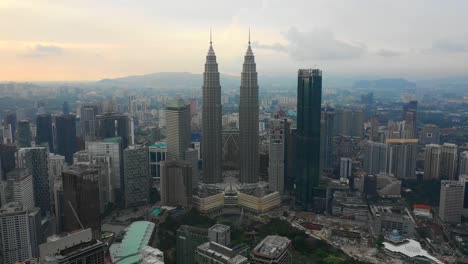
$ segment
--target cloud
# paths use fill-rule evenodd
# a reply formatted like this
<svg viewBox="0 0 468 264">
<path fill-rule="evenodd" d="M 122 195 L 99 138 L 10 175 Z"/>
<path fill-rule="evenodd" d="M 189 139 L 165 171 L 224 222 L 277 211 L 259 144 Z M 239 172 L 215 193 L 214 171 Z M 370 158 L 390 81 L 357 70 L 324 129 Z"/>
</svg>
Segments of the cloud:
<svg viewBox="0 0 468 264">
<path fill-rule="evenodd" d="M 64 49 L 58 46 L 54 45 L 47 45 L 37 44 L 27 52 L 19 55 L 21 57 L 36 58 L 50 56 L 56 56 L 61 55 L 64 53 Z"/>
<path fill-rule="evenodd" d="M 468 52 L 468 44 L 466 43 L 461 42 L 457 41 L 444 39 L 440 39 L 433 42 L 432 47 L 432 49 L 436 51 L 452 53 L 463 52 Z"/>
<path fill-rule="evenodd" d="M 293 27 L 288 30 L 284 35 L 289 42 L 288 48 L 291 58 L 298 61 L 315 60 L 338 60 L 358 58 L 365 53 L 366 47 L 362 44 L 354 44 L 337 39 L 331 30 L 320 30 L 305 32 L 301 32 Z"/>
<path fill-rule="evenodd" d="M 403 53 L 398 51 L 386 49 L 381 49 L 375 53 L 378 55 L 384 57 L 394 57 L 402 55 Z"/>
<path fill-rule="evenodd" d="M 257 42 L 253 42 L 252 44 L 253 48 L 260 49 L 271 50 L 281 52 L 286 52 L 288 51 L 287 46 L 283 45 L 279 43 L 274 43 L 270 45 L 266 44 L 261 44 Z"/>
</svg>

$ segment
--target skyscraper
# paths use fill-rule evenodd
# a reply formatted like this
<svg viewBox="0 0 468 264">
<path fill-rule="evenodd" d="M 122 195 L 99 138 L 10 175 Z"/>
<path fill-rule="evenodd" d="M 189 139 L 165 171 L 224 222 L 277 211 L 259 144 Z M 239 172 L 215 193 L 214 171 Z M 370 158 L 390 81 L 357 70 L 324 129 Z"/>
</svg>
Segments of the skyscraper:
<svg viewBox="0 0 468 264">
<path fill-rule="evenodd" d="M 82 164 L 69 167 L 69 169 L 63 172 L 63 176 L 64 212 L 64 231 L 71 232 L 80 229 L 82 224 L 86 228 L 92 228 L 93 230 L 94 237 L 97 238 L 99 234 L 101 226 L 100 217 L 100 204 L 99 181 L 99 166 L 91 165 L 85 165 Z"/>
<path fill-rule="evenodd" d="M 434 144 L 430 144 L 425 146 L 425 151 L 424 172 L 424 180 L 430 180 L 439 179 L 440 177 L 440 169 L 441 151 L 442 149 L 440 145 Z"/>
<path fill-rule="evenodd" d="M 430 124 L 426 124 L 422 129 L 420 135 L 420 143 L 423 144 L 439 144 L 440 138 L 440 130 L 438 126 Z"/>
<path fill-rule="evenodd" d="M 18 150 L 17 155 L 17 167 L 26 169 L 31 172 L 33 180 L 35 205 L 41 209 L 41 214 L 44 215 L 48 214 L 50 211 L 50 196 L 51 198 L 50 189 L 48 167 L 48 152 L 46 147 L 34 147 L 30 148 L 22 148 Z"/>
<path fill-rule="evenodd" d="M 149 194 L 151 183 L 149 170 L 148 153 L 148 148 L 143 145 L 132 145 L 123 151 L 124 165 L 124 185 L 125 203 L 126 207 L 144 204 L 149 201 Z"/>
<path fill-rule="evenodd" d="M 296 202 L 297 206 L 307 211 L 311 210 L 313 206 L 314 194 L 314 188 L 318 186 L 320 175 L 320 131 L 321 109 L 322 79 L 322 72 L 318 69 L 300 69 L 298 73 L 297 110 L 297 125 L 296 160 Z"/>
<path fill-rule="evenodd" d="M 463 151 L 460 156 L 459 169 L 459 175 L 467 175 L 468 177 L 468 151 Z"/>
<path fill-rule="evenodd" d="M 11 264 L 27 260 L 28 259 L 39 256 L 39 244 L 43 242 L 41 226 L 40 208 L 27 209 L 23 208 L 20 203 L 8 203 L 0 209 L 0 247 L 3 259 L 3 263 L 7 264 Z"/>
<path fill-rule="evenodd" d="M 94 138 L 96 135 L 96 115 L 100 114 L 100 110 L 98 105 L 94 103 L 87 103 L 81 105 L 80 110 L 81 132 L 81 136 L 83 139 Z"/>
<path fill-rule="evenodd" d="M 17 143 L 18 147 L 31 147 L 32 136 L 31 129 L 30 121 L 26 119 L 25 120 L 21 120 L 18 122 L 17 135 Z"/>
<path fill-rule="evenodd" d="M 202 89 L 203 94 L 202 117 L 202 140 L 201 145 L 203 164 L 203 182 L 208 183 L 218 183 L 222 181 L 221 173 L 222 159 L 222 132 L 222 121 L 221 88 L 217 62 L 215 53 L 213 49 L 211 39 L 208 53 L 206 57 L 205 70 L 203 77 L 204 82 Z"/>
<path fill-rule="evenodd" d="M 387 139 L 386 142 L 388 145 L 389 152 L 388 157 L 388 172 L 396 177 L 400 179 L 416 179 L 416 173 L 415 175 L 416 167 L 417 145 L 418 139 Z"/>
<path fill-rule="evenodd" d="M 439 211 L 439 216 L 442 221 L 446 223 L 460 223 L 463 206 L 463 184 L 457 181 L 443 180 L 441 182 L 440 198 Z"/>
<path fill-rule="evenodd" d="M 131 125 L 131 120 L 128 116 L 109 112 L 104 113 L 104 114 L 96 116 L 96 136 L 101 139 L 118 137 L 122 137 L 122 145 L 123 149 L 132 144 L 133 139 L 132 138 L 131 128 L 132 124 Z"/>
<path fill-rule="evenodd" d="M 24 209 L 34 209 L 34 198 L 33 179 L 31 173 L 28 169 L 24 169 L 17 168 L 8 173 L 8 188 L 12 197 L 11 201 L 20 203 Z"/>
<path fill-rule="evenodd" d="M 256 65 L 254 55 L 251 48 L 250 41 L 250 32 L 249 37 L 248 47 L 244 58 L 244 62 L 241 77 L 239 113 L 240 147 L 240 179 L 241 183 L 255 183 L 259 181 L 259 105 L 258 98 L 259 88 L 257 78 Z"/>
<path fill-rule="evenodd" d="M 270 122 L 270 131 L 269 138 L 270 136 L 269 149 L 269 164 L 268 170 L 269 188 L 273 191 L 277 191 L 282 195 L 284 191 L 285 161 L 285 126 L 287 126 L 287 121 L 282 119 L 275 119 Z"/>
<path fill-rule="evenodd" d="M 320 165 L 321 171 L 325 170 L 330 171 L 333 167 L 333 146 L 334 124 L 334 117 L 335 113 L 333 108 L 328 105 L 322 108 L 321 117 L 321 149 Z"/>
<path fill-rule="evenodd" d="M 173 206 L 174 205 L 180 205 L 186 207 L 190 207 L 192 199 L 192 170 L 191 163 L 186 161 L 172 160 L 161 162 L 161 181 L 160 185 L 161 193 L 161 204 Z"/>
<path fill-rule="evenodd" d="M 349 179 L 352 175 L 352 160 L 351 158 L 341 157 L 340 160 L 340 179 Z"/>
<path fill-rule="evenodd" d="M 402 119 L 406 121 L 406 137 L 404 138 L 413 138 L 416 136 L 417 128 L 417 106 L 418 104 L 416 100 L 411 100 L 411 101 L 404 103 L 403 106 Z"/>
<path fill-rule="evenodd" d="M 64 156 L 67 163 L 72 165 L 73 159 L 73 155 L 77 150 L 76 127 L 76 116 L 72 114 L 64 115 L 66 114 L 57 116 L 55 121 L 56 125 L 57 145 L 57 154 Z"/>
<path fill-rule="evenodd" d="M 364 153 L 364 167 L 365 171 L 369 174 L 373 174 L 386 173 L 388 170 L 388 145 L 384 143 L 373 142 L 371 141 L 367 141 L 365 146 Z"/>
<path fill-rule="evenodd" d="M 457 180 L 458 178 L 456 174 L 457 173 L 458 157 L 457 149 L 458 149 L 457 145 L 449 143 L 444 143 L 442 146 L 441 153 L 440 174 L 440 178 L 450 180 Z"/>
<path fill-rule="evenodd" d="M 48 144 L 50 152 L 54 152 L 52 125 L 52 118 L 50 114 L 39 114 L 36 118 L 36 143 L 37 145 Z"/>
<path fill-rule="evenodd" d="M 167 144 L 168 160 L 185 160 L 185 152 L 190 146 L 191 139 L 190 118 L 190 106 L 181 99 L 170 102 L 166 107 L 167 133 Z"/>
</svg>

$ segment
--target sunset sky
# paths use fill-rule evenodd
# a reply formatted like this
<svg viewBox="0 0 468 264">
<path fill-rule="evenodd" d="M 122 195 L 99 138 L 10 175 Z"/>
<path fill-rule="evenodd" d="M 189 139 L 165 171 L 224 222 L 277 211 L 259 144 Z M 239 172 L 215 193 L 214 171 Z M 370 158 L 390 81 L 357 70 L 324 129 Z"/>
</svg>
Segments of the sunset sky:
<svg viewBox="0 0 468 264">
<path fill-rule="evenodd" d="M 0 0 L 0 80 L 24 81 L 55 80 L 91 80 L 157 72 L 182 71 L 201 73 L 209 42 L 209 30 L 213 28 L 213 42 L 221 73 L 239 75 L 243 58 L 247 45 L 248 29 L 251 28 L 253 47 L 257 61 L 259 74 L 272 75 L 292 74 L 300 67 L 320 67 L 326 73 L 345 76 L 366 76 L 426 78 L 468 74 L 468 1 L 456 0 L 348 0 L 264 1 L 246 0 L 231 1 L 213 0 L 181 1 L 131 0 Z"/>
</svg>

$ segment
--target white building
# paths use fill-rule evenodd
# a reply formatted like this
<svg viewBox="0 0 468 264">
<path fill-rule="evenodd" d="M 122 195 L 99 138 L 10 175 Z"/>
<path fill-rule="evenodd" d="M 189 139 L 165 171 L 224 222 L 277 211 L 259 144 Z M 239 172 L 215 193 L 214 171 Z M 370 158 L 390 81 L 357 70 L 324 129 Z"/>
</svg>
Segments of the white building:
<svg viewBox="0 0 468 264">
<path fill-rule="evenodd" d="M 460 223 L 463 205 L 463 185 L 457 181 L 443 180 L 441 183 L 440 197 L 439 212 L 439 216 L 442 221 L 446 223 L 451 223 L 455 224 Z"/>
</svg>

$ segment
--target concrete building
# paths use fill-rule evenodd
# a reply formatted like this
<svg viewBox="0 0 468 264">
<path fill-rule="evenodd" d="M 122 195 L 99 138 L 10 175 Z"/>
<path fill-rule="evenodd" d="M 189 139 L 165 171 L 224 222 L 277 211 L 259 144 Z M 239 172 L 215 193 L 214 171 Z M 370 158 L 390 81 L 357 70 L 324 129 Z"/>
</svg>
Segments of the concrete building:
<svg viewBox="0 0 468 264">
<path fill-rule="evenodd" d="M 420 133 L 420 143 L 423 144 L 427 145 L 430 144 L 439 144 L 440 140 L 440 130 L 438 126 L 430 124 L 426 124 L 422 129 Z"/>
<path fill-rule="evenodd" d="M 373 142 L 368 140 L 365 146 L 364 157 L 364 167 L 365 171 L 369 174 L 373 174 L 386 173 L 388 170 L 388 145 L 384 143 Z"/>
<path fill-rule="evenodd" d="M 123 115 L 110 112 L 106 112 L 101 115 L 96 116 L 96 137 L 102 140 L 105 139 L 119 137 L 121 138 L 122 149 L 125 149 L 129 145 L 133 145 L 134 140 L 132 131 L 133 123 L 131 118 L 126 115 Z"/>
<path fill-rule="evenodd" d="M 168 161 L 161 162 L 161 182 L 160 186 L 161 192 L 161 205 L 178 205 L 186 207 L 191 207 L 192 201 L 192 167 L 191 163 L 185 161 L 177 160 L 172 160 Z"/>
<path fill-rule="evenodd" d="M 250 264 L 292 264 L 293 260 L 291 252 L 292 248 L 292 242 L 287 238 L 275 235 L 271 236 L 268 236 L 261 241 L 253 250 L 250 255 Z"/>
<path fill-rule="evenodd" d="M 191 163 L 192 167 L 192 189 L 196 188 L 198 186 L 199 182 L 199 175 L 198 160 L 199 152 L 197 149 L 193 148 L 188 148 L 185 152 L 185 160 L 190 163 Z"/>
<path fill-rule="evenodd" d="M 442 149 L 440 145 L 434 144 L 430 144 L 425 146 L 425 151 L 424 172 L 424 180 L 430 180 L 439 179 L 440 177 L 440 173 L 441 155 Z"/>
<path fill-rule="evenodd" d="M 165 113 L 166 113 L 167 127 L 166 125 L 167 133 L 166 131 L 167 137 L 166 138 L 167 146 L 168 160 L 185 160 L 185 153 L 186 149 L 190 147 L 191 138 L 190 117 L 190 107 L 181 99 L 170 102 L 167 106 Z"/>
<path fill-rule="evenodd" d="M 333 193 L 332 210 L 332 215 L 361 222 L 367 222 L 368 218 L 368 209 L 367 205 L 362 196 L 356 193 L 343 191 L 336 191 Z"/>
<path fill-rule="evenodd" d="M 109 138 L 99 141 L 94 141 L 86 142 L 86 150 L 90 153 L 91 157 L 96 157 L 101 155 L 105 155 L 110 157 L 111 169 L 111 175 L 110 188 L 112 197 L 110 200 L 113 202 L 121 201 L 123 205 L 123 198 L 122 200 L 123 192 L 122 188 L 123 182 L 123 155 L 122 140 L 119 136 L 115 138 Z"/>
<path fill-rule="evenodd" d="M 414 235 L 416 224 L 414 219 L 410 212 L 406 207 L 402 206 L 391 206 L 375 205 L 371 205 L 369 212 L 369 225 L 371 233 L 375 236 L 384 235 L 393 231 L 393 230 L 397 230 L 402 236 L 407 237 L 413 237 Z"/>
<path fill-rule="evenodd" d="M 7 177 L 8 181 L 8 190 L 9 196 L 8 198 L 10 202 L 16 202 L 21 204 L 25 210 L 33 209 L 35 207 L 34 194 L 33 183 L 33 179 L 31 174 L 28 170 L 24 169 L 14 169 L 8 173 Z"/>
<path fill-rule="evenodd" d="M 181 225 L 177 231 L 176 246 L 176 262 L 179 264 L 195 264 L 195 251 L 197 247 L 209 241 L 208 234 L 208 229 L 204 228 L 192 227 L 194 226 Z"/>
<path fill-rule="evenodd" d="M 250 38 L 244 60 L 241 75 L 240 97 L 239 106 L 239 122 L 240 144 L 240 167 L 239 174 L 241 183 L 255 183 L 259 181 L 259 102 L 258 98 L 259 90 L 256 67 L 255 58 L 250 45 Z"/>
<path fill-rule="evenodd" d="M 64 231 L 71 232 L 83 228 L 92 228 L 94 237 L 99 237 L 101 228 L 100 210 L 99 173 L 100 167 L 96 165 L 77 164 L 70 167 L 65 171 L 63 173 L 63 181 L 64 219 L 63 223 Z"/>
<path fill-rule="evenodd" d="M 153 180 L 160 180 L 160 164 L 161 162 L 166 160 L 167 158 L 167 144 L 164 142 L 156 142 L 156 143 L 149 146 L 149 155 L 150 173 Z"/>
<path fill-rule="evenodd" d="M 458 160 L 458 149 L 457 145 L 448 143 L 444 143 L 442 146 L 440 160 L 440 178 L 442 179 L 453 180 L 458 180 L 457 170 Z"/>
<path fill-rule="evenodd" d="M 21 120 L 18 122 L 17 129 L 17 142 L 16 142 L 18 147 L 23 148 L 31 147 L 32 136 L 31 129 L 31 125 L 29 119 L 24 119 L 26 120 Z"/>
<path fill-rule="evenodd" d="M 92 229 L 88 228 L 88 229 L 81 230 L 62 236 L 55 236 L 49 237 L 46 243 L 39 245 L 40 259 L 39 258 L 40 263 L 49 264 L 74 263 L 99 264 L 105 264 L 106 245 L 103 243 L 93 238 L 92 233 Z"/>
<path fill-rule="evenodd" d="M 389 160 L 388 163 L 388 174 L 392 175 L 400 179 L 416 179 L 416 158 L 418 150 L 417 145 L 418 139 L 387 139 L 386 142 L 388 145 L 389 154 L 388 155 Z"/>
<path fill-rule="evenodd" d="M 255 214 L 259 214 L 264 213 L 274 208 L 278 208 L 281 203 L 281 197 L 279 193 L 271 191 L 262 187 L 256 187 L 252 188 L 244 188 L 238 191 L 238 202 L 239 206 L 247 211 Z"/>
<path fill-rule="evenodd" d="M 460 156 L 459 167 L 459 175 L 468 175 L 468 151 L 463 151 Z"/>
<path fill-rule="evenodd" d="M 26 170 L 30 171 L 33 179 L 34 195 L 35 205 L 41 209 L 41 215 L 47 215 L 50 211 L 51 202 L 50 201 L 51 194 L 50 193 L 49 175 L 48 168 L 48 162 L 49 154 L 46 147 L 33 147 L 31 148 L 23 148 L 19 149 L 16 155 L 17 159 L 17 167 L 26 169 Z"/>
<path fill-rule="evenodd" d="M 269 155 L 268 172 L 268 176 L 269 186 L 270 190 L 279 192 L 280 196 L 284 193 L 285 173 L 285 135 L 286 137 L 285 129 L 287 124 L 285 120 L 279 119 L 275 119 L 270 122 L 269 137 Z"/>
<path fill-rule="evenodd" d="M 218 244 L 225 246 L 230 246 L 231 242 L 230 239 L 230 227 L 225 225 L 219 224 L 217 224 L 208 229 L 208 236 L 210 241 L 215 242 Z"/>
<path fill-rule="evenodd" d="M 241 244 L 233 248 L 231 248 L 211 241 L 198 246 L 195 252 L 195 263 L 202 264 L 245 264 L 249 263 L 248 260 L 244 255 L 245 255 L 248 248 Z"/>
<path fill-rule="evenodd" d="M 203 84 L 202 91 L 203 95 L 202 114 L 202 143 L 203 175 L 203 182 L 210 184 L 222 182 L 222 173 L 221 169 L 222 163 L 222 119 L 221 90 L 218 66 L 215 53 L 210 39 L 210 46 L 206 58 L 205 69 L 203 77 Z"/>
<path fill-rule="evenodd" d="M 440 197 L 439 212 L 439 217 L 443 222 L 453 224 L 457 224 L 461 222 L 461 218 L 463 206 L 463 193 L 464 187 L 459 181 L 442 180 L 441 183 Z"/>
<path fill-rule="evenodd" d="M 140 205 L 148 203 L 149 199 L 149 192 L 152 185 L 151 182 L 149 170 L 148 153 L 148 148 L 143 145 L 133 145 L 128 147 L 123 151 L 124 175 L 124 185 L 125 203 L 126 207 Z"/>
<path fill-rule="evenodd" d="M 0 209 L 0 245 L 4 264 L 11 264 L 30 259 L 39 257 L 39 244 L 43 242 L 41 226 L 40 208 L 24 209 L 19 203 L 8 203 Z"/>
<path fill-rule="evenodd" d="M 350 158 L 341 157 L 340 160 L 340 179 L 347 179 L 351 178 L 352 174 L 352 159 Z"/>
</svg>

